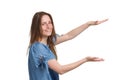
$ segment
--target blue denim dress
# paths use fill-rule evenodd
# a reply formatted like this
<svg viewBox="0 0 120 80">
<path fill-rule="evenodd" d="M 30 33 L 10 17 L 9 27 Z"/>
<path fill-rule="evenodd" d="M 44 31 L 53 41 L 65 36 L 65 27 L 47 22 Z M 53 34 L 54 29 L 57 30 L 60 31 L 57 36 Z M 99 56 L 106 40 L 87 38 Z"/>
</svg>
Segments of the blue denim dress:
<svg viewBox="0 0 120 80">
<path fill-rule="evenodd" d="M 28 64 L 29 78 L 29 80 L 59 80 L 59 76 L 58 73 L 57 73 L 51 69 L 49 68 L 48 64 L 48 60 L 55 59 L 56 57 L 55 56 L 49 48 L 48 46 L 43 44 L 39 42 L 36 42 L 32 44 L 29 49 Z"/>
</svg>

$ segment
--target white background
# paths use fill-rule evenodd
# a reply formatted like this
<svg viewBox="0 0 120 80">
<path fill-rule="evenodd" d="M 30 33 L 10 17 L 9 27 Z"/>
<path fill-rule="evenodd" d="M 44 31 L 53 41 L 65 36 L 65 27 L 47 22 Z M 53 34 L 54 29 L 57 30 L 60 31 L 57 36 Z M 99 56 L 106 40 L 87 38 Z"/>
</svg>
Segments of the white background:
<svg viewBox="0 0 120 80">
<path fill-rule="evenodd" d="M 86 22 L 92 20 L 101 20 L 107 18 L 110 20 L 102 24 L 96 26 L 92 26 L 86 30 L 78 36 L 72 40 L 63 43 L 56 46 L 57 48 L 57 52 L 59 57 L 58 61 L 62 64 L 67 64 L 76 61 L 85 57 L 86 56 L 96 56 L 104 58 L 106 60 L 103 62 L 94 62 L 86 63 L 75 69 L 65 74 L 61 75 L 60 74 L 60 79 L 63 80 L 89 80 L 120 80 L 120 75 L 119 77 L 120 71 L 120 56 L 119 58 L 120 50 L 120 37 L 119 39 L 120 31 L 120 14 L 119 8 L 120 6 L 118 0 L 1 0 L 0 3 L 0 80 L 28 80 L 27 55 L 26 55 L 29 42 L 29 34 L 31 23 L 32 18 L 35 12 L 40 11 L 45 11 L 50 13 L 53 17 L 54 22 L 56 31 L 59 35 L 64 34 L 69 31 Z"/>
</svg>

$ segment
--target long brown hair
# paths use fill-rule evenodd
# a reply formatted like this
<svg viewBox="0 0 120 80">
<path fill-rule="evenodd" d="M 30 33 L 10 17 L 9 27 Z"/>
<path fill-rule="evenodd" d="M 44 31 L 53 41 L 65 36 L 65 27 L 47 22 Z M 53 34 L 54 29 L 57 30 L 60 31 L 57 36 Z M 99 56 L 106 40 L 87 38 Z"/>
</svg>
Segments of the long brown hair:
<svg viewBox="0 0 120 80">
<path fill-rule="evenodd" d="M 31 26 L 30 35 L 30 45 L 37 41 L 39 41 L 39 39 L 42 39 L 42 35 L 41 24 L 41 19 L 43 15 L 48 15 L 50 17 L 53 27 L 52 33 L 51 36 L 48 37 L 47 41 L 47 45 L 49 45 L 50 50 L 53 52 L 57 59 L 57 56 L 55 48 L 56 32 L 55 34 L 54 24 L 51 14 L 50 14 L 46 12 L 42 12 L 44 11 L 40 12 L 36 12 L 33 17 Z"/>
</svg>

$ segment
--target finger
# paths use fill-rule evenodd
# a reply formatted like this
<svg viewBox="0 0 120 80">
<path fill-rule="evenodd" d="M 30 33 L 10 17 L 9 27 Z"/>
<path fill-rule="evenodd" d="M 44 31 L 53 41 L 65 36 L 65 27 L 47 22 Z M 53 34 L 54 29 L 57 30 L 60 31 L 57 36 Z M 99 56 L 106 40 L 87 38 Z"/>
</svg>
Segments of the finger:
<svg viewBox="0 0 120 80">
<path fill-rule="evenodd" d="M 97 24 L 100 24 L 104 22 L 108 21 L 108 19 L 103 19 L 105 20 L 97 21 Z"/>
<path fill-rule="evenodd" d="M 100 22 L 105 22 L 109 20 L 107 19 L 103 20 Z"/>
<path fill-rule="evenodd" d="M 105 20 L 101 20 L 103 21 L 107 21 L 109 19 L 103 19 Z"/>
<path fill-rule="evenodd" d="M 97 58 L 93 60 L 97 61 L 104 61 L 104 59 L 102 58 Z"/>
</svg>

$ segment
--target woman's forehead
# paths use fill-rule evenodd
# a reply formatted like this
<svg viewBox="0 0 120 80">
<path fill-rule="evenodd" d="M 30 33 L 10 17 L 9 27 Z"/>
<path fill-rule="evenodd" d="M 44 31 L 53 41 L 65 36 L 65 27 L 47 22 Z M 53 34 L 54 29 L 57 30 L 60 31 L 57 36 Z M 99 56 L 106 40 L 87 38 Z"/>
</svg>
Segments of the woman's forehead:
<svg viewBox="0 0 120 80">
<path fill-rule="evenodd" d="M 50 17 L 47 15 L 43 15 L 41 19 L 42 23 L 43 22 L 51 21 Z"/>
</svg>

